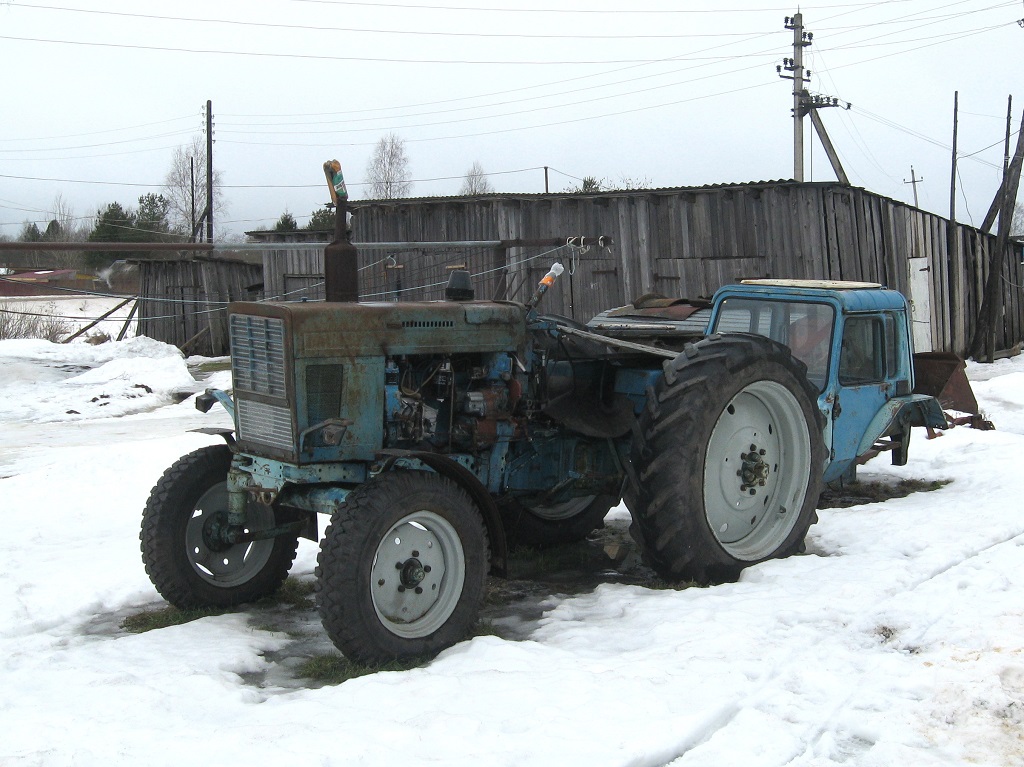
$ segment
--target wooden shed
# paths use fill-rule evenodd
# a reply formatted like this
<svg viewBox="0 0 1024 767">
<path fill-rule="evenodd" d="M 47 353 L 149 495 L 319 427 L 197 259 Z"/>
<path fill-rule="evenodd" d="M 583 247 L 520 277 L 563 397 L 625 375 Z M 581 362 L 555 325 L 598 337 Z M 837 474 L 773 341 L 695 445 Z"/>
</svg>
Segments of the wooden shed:
<svg viewBox="0 0 1024 767">
<path fill-rule="evenodd" d="M 263 271 L 258 254 L 254 260 L 251 256 L 218 257 L 206 255 L 196 255 L 191 257 L 159 258 L 137 261 L 139 269 L 140 303 L 138 310 L 138 333 L 186 349 L 190 355 L 222 356 L 229 353 L 226 304 L 235 300 L 259 300 L 263 295 Z"/>
<path fill-rule="evenodd" d="M 917 349 L 967 353 L 996 237 L 889 198 L 834 182 L 808 183 L 778 181 L 685 188 L 619 191 L 594 194 L 514 194 L 353 202 L 353 240 L 358 243 L 397 243 L 390 250 L 360 250 L 362 300 L 439 299 L 451 269 L 463 266 L 476 276 L 477 297 L 525 298 L 554 260 L 562 260 L 568 271 L 545 300 L 545 310 L 584 320 L 603 310 L 647 293 L 692 297 L 709 296 L 722 284 L 753 277 L 863 280 L 879 282 L 907 294 L 913 303 Z M 322 248 L 269 251 L 263 256 L 267 296 L 322 298 Z M 997 348 L 1007 348 L 1024 338 L 1024 276 L 1019 242 L 1005 260 L 1003 321 L 997 337 Z M 577 236 L 611 235 L 613 246 L 586 250 L 508 246 L 509 241 Z M 490 242 L 487 246 L 415 247 L 414 242 Z M 258 240 L 278 234 L 254 232 L 249 235 Z M 327 232 L 303 234 L 328 240 Z"/>
</svg>

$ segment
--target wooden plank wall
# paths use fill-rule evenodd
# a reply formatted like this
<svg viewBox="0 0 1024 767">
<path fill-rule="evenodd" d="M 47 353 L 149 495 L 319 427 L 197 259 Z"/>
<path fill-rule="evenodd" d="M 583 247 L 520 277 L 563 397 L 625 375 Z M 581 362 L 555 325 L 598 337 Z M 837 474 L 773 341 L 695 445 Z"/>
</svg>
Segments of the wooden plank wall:
<svg viewBox="0 0 1024 767">
<path fill-rule="evenodd" d="M 229 353 L 226 319 L 226 303 L 235 300 L 258 300 L 264 295 L 259 286 L 263 281 L 262 266 L 208 258 L 196 258 L 192 260 L 158 261 L 139 261 L 141 298 L 138 333 L 180 347 L 203 330 L 208 331 L 189 347 L 189 353 L 220 357 Z"/>
<path fill-rule="evenodd" d="M 983 267 L 996 238 L 960 224 L 955 227 L 959 248 L 949 252 L 948 222 L 941 217 L 861 189 L 830 183 L 770 182 L 694 189 L 644 190 L 587 195 L 548 195 L 494 196 L 479 200 L 457 198 L 355 203 L 354 238 L 359 241 L 544 238 L 578 235 L 612 235 L 615 244 L 610 250 L 540 255 L 539 250 L 511 249 L 503 279 L 520 301 L 528 295 L 556 255 L 572 269 L 545 301 L 546 310 L 584 320 L 609 306 L 621 305 L 645 293 L 686 296 L 710 296 L 719 286 L 742 278 L 765 277 L 876 281 L 905 293 L 909 291 L 908 258 L 927 257 L 930 274 L 933 348 L 964 354 L 970 341 L 985 275 Z M 1023 298 L 1019 247 L 1006 258 L 1004 329 L 997 344 L 1003 349 L 1021 340 L 1024 329 Z M 416 273 L 431 282 L 442 282 L 444 259 L 423 258 L 428 264 Z M 471 261 L 470 272 L 479 273 L 478 261 Z M 488 273 L 487 290 L 495 283 Z"/>
<path fill-rule="evenodd" d="M 622 305 L 646 293 L 688 297 L 709 296 L 720 286 L 743 278 L 760 277 L 877 281 L 908 294 L 909 257 L 926 258 L 931 279 L 931 332 L 934 349 L 964 354 L 971 339 L 994 237 L 962 225 L 955 226 L 957 246 L 950 251 L 948 222 L 941 217 L 865 191 L 832 183 L 767 182 L 693 189 L 638 190 L 587 195 L 495 195 L 477 199 L 445 198 L 353 202 L 353 239 L 357 242 L 482 241 L 610 235 L 615 243 L 609 249 L 525 248 L 496 249 L 455 247 L 430 250 L 360 251 L 360 294 L 363 300 L 428 300 L 440 298 L 452 268 L 465 267 L 474 275 L 477 297 L 526 300 L 554 260 L 562 260 L 568 271 L 544 299 L 543 310 L 584 321 L 608 307 Z M 151 262 L 143 280 L 145 295 L 211 300 L 221 296 L 237 297 L 259 277 L 232 279 L 211 265 L 205 272 L 180 261 L 174 269 Z M 322 250 L 266 252 L 263 261 L 266 296 L 322 298 Z M 1007 254 L 1004 280 L 1004 321 L 996 346 L 1006 349 L 1024 338 L 1024 276 L 1019 245 Z M 159 339 L 180 344 L 199 326 L 185 311 L 171 319 L 144 323 Z M 144 307 L 148 315 L 168 314 L 167 307 Z M 220 343 L 221 326 L 211 327 L 211 341 Z"/>
</svg>

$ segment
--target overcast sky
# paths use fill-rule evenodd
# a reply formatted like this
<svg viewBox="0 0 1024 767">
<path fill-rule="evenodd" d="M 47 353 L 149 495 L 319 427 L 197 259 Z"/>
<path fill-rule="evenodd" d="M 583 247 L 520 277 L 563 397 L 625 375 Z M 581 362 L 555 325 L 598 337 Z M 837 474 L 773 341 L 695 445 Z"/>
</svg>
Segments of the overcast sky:
<svg viewBox="0 0 1024 767">
<path fill-rule="evenodd" d="M 792 178 L 792 82 L 778 78 L 775 67 L 792 54 L 792 33 L 783 22 L 798 9 L 773 0 L 394 0 L 179 0 L 175 3 L 99 0 L 0 0 L 0 61 L 5 74 L 0 129 L 0 234 L 14 239 L 26 221 L 48 222 L 58 195 L 83 218 L 112 201 L 134 206 L 141 194 L 160 191 L 175 149 L 203 131 L 205 101 L 213 101 L 216 166 L 223 180 L 225 209 L 217 212 L 217 239 L 272 225 L 286 209 L 302 224 L 329 198 L 321 167 L 328 158 L 341 160 L 352 197 L 364 198 L 365 167 L 375 142 L 391 131 L 405 141 L 414 181 L 412 196 L 455 195 L 470 164 L 480 161 L 496 191 L 544 192 L 544 166 L 549 166 L 550 190 L 561 191 L 586 176 L 667 187 Z M 820 111 L 854 186 L 912 203 L 911 166 L 924 181 L 918 188 L 921 207 L 948 216 L 954 91 L 960 102 L 958 220 L 980 224 L 998 186 L 1008 97 L 1022 80 L 1024 2 L 989 0 L 814 1 L 800 8 L 814 43 L 804 50 L 812 90 L 854 105 Z M 810 178 L 835 179 L 807 120 Z M 1014 103 L 1013 131 L 1019 130 L 1024 91 Z"/>
</svg>

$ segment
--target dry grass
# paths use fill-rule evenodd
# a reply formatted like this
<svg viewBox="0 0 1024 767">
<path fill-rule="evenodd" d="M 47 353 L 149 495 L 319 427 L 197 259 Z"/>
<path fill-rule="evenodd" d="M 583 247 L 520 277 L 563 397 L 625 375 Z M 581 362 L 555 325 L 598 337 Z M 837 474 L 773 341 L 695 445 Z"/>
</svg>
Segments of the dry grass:
<svg viewBox="0 0 1024 767">
<path fill-rule="evenodd" d="M 15 339 L 40 339 L 57 342 L 71 333 L 73 327 L 65 320 L 56 315 L 56 304 L 47 305 L 47 314 L 38 314 L 19 313 L 7 303 L 0 303 L 0 340 Z"/>
</svg>

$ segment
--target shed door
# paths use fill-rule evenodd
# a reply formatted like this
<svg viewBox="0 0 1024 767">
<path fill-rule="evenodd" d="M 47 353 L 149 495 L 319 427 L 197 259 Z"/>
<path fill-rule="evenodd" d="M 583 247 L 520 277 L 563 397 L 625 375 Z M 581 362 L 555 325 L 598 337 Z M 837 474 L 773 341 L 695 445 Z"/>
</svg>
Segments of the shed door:
<svg viewBox="0 0 1024 767">
<path fill-rule="evenodd" d="M 919 352 L 933 352 L 931 328 L 930 293 L 930 274 L 928 258 L 922 257 L 908 259 L 910 302 L 913 333 L 914 351 Z"/>
</svg>

